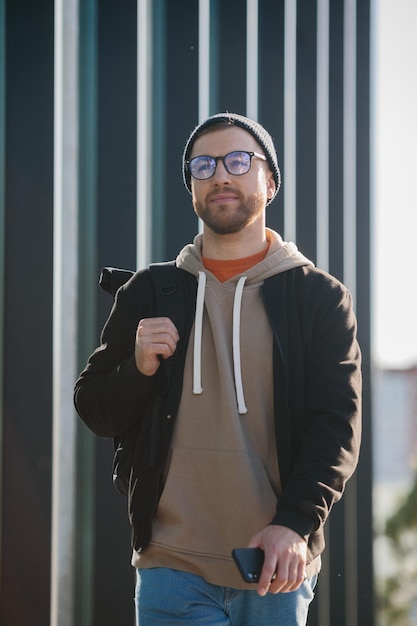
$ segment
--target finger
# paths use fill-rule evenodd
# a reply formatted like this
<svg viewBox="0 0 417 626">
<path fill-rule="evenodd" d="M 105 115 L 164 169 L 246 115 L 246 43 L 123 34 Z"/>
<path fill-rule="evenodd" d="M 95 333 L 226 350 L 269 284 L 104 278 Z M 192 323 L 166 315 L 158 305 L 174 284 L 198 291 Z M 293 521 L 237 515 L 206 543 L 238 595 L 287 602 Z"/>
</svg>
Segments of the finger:
<svg viewBox="0 0 417 626">
<path fill-rule="evenodd" d="M 144 358 L 155 357 L 162 357 L 163 359 L 167 359 L 173 355 L 175 351 L 175 345 L 171 342 L 169 337 L 165 337 L 162 335 L 156 339 L 158 340 L 147 341 L 147 340 L 140 342 L 140 354 L 142 354 Z"/>
<path fill-rule="evenodd" d="M 273 593 L 287 593 L 298 590 L 305 580 L 305 568 L 303 563 L 291 562 L 287 565 L 281 565 L 278 569 L 277 574 L 271 585 L 270 592 Z"/>
<path fill-rule="evenodd" d="M 282 564 L 278 564 L 277 567 L 274 578 L 271 583 L 269 592 L 274 594 L 278 593 L 283 592 L 287 589 L 288 581 L 288 572 L 287 568 L 284 568 Z"/>
<path fill-rule="evenodd" d="M 276 562 L 272 559 L 265 559 L 258 585 L 258 595 L 263 596 L 270 591 L 271 587 L 275 580 L 276 572 Z"/>
<path fill-rule="evenodd" d="M 176 327 L 170 318 L 160 317 L 162 318 L 147 318 L 140 320 L 137 330 L 137 334 L 141 337 L 156 335 L 162 333 L 166 333 L 170 335 L 177 342 L 179 338 L 178 331 Z"/>
<path fill-rule="evenodd" d="M 153 320 L 141 320 L 138 326 L 136 336 L 136 340 L 141 348 L 154 354 L 160 354 L 166 357 L 171 355 L 175 351 L 177 343 L 179 339 L 178 331 L 169 318 L 165 318 Z"/>
<path fill-rule="evenodd" d="M 144 334 L 139 332 L 137 337 L 137 341 L 144 349 L 155 348 L 159 345 L 165 345 L 170 347 L 174 352 L 177 344 L 177 341 L 175 337 L 172 337 L 172 335 L 166 332 L 162 332 L 149 334 Z"/>
<path fill-rule="evenodd" d="M 296 568 L 295 573 L 292 584 L 290 584 L 288 591 L 295 591 L 299 589 L 304 582 L 306 578 L 305 562 L 300 562 L 297 569 Z"/>
</svg>

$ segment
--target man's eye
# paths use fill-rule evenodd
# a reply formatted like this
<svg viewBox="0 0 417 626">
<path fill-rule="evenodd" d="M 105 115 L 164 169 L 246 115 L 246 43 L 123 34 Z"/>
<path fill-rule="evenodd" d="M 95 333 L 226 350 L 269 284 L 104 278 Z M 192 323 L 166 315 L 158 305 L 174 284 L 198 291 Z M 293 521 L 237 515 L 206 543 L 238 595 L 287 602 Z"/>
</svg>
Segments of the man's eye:
<svg viewBox="0 0 417 626">
<path fill-rule="evenodd" d="M 213 165 L 211 159 L 199 159 L 193 162 L 192 165 L 192 170 L 198 174 L 203 174 L 210 171 L 212 169 Z"/>
<path fill-rule="evenodd" d="M 244 162 L 242 158 L 238 158 L 236 157 L 229 161 L 229 164 L 228 162 L 229 167 L 237 168 L 243 166 L 244 164 Z"/>
<path fill-rule="evenodd" d="M 204 162 L 200 164 L 199 163 L 198 170 L 200 172 L 202 172 L 210 170 L 212 167 L 211 163 L 209 162 Z"/>
</svg>

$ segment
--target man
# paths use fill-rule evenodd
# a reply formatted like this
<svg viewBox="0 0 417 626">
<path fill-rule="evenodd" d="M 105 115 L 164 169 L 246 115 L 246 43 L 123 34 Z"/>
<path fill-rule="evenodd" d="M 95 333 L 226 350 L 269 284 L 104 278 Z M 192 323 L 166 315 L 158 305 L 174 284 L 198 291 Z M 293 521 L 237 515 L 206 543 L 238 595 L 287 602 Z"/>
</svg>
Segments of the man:
<svg viewBox="0 0 417 626">
<path fill-rule="evenodd" d="M 133 533 L 133 564 L 137 569 L 137 615 L 140 626 L 167 624 L 305 625 L 324 546 L 323 527 L 331 508 L 341 496 L 358 460 L 360 437 L 360 352 L 356 339 L 356 323 L 348 291 L 336 279 L 315 268 L 293 245 L 265 226 L 266 207 L 274 198 L 280 186 L 280 173 L 272 138 L 261 125 L 243 116 L 228 113 L 212 116 L 191 132 L 183 156 L 183 179 L 192 196 L 194 210 L 204 223 L 204 231 L 180 252 L 175 262 L 184 281 L 184 304 L 188 322 L 181 335 L 170 317 L 157 317 L 149 271 L 138 272 L 120 289 L 99 346 L 76 384 L 75 403 L 82 420 L 99 436 L 113 437 L 132 432 L 138 441 L 129 481 L 129 510 Z M 265 557 L 258 585 L 244 582 L 230 555 L 233 547 L 261 547 Z M 165 365 L 175 355 L 168 391 Z"/>
</svg>

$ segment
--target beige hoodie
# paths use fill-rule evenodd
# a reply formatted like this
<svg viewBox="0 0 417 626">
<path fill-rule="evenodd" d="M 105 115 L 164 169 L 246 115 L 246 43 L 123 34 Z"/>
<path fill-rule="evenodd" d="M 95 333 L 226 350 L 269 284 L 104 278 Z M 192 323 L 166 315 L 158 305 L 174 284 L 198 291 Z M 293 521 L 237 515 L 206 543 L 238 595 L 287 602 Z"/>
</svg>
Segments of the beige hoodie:
<svg viewBox="0 0 417 626">
<path fill-rule="evenodd" d="M 283 242 L 277 233 L 268 229 L 269 250 L 265 259 L 246 272 L 222 283 L 204 268 L 201 259 L 202 236 L 198 235 L 192 244 L 186 246 L 177 257 L 177 265 L 199 277 L 195 320 L 186 357 L 183 389 L 174 433 L 165 486 L 158 507 L 153 526 L 153 537 L 149 548 L 141 555 L 134 553 L 132 563 L 138 568 L 165 567 L 193 572 L 218 585 L 244 589 L 254 587 L 243 582 L 231 558 L 232 548 L 246 546 L 251 536 L 268 525 L 274 515 L 280 491 L 280 481 L 275 441 L 272 372 L 272 331 L 261 300 L 260 287 L 268 277 L 311 262 L 302 255 L 294 244 Z"/>
</svg>

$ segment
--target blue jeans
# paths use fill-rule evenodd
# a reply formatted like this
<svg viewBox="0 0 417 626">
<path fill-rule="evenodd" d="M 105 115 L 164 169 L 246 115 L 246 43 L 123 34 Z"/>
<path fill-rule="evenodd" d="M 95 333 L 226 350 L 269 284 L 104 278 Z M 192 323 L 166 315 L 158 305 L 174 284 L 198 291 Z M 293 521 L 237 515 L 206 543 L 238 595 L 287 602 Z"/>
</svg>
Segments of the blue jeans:
<svg viewBox="0 0 417 626">
<path fill-rule="evenodd" d="M 304 626 L 307 620 L 308 608 L 314 596 L 313 590 L 317 580 L 317 576 L 307 579 L 299 590 L 289 593 L 268 594 L 263 597 L 258 596 L 256 590 L 239 590 L 215 585 L 207 582 L 199 576 L 190 573 L 164 568 L 137 570 L 136 600 L 136 610 L 137 626 L 174 626 L 188 624 L 195 626 Z"/>
</svg>

